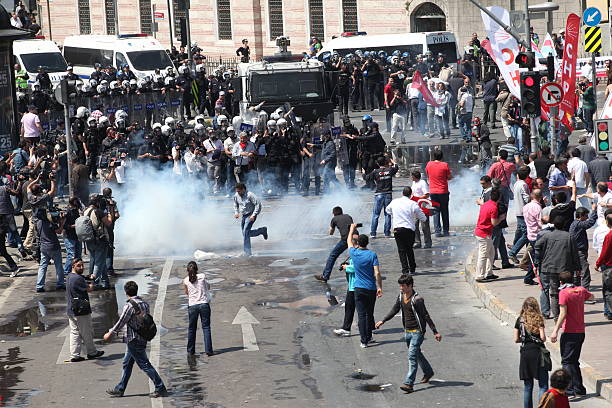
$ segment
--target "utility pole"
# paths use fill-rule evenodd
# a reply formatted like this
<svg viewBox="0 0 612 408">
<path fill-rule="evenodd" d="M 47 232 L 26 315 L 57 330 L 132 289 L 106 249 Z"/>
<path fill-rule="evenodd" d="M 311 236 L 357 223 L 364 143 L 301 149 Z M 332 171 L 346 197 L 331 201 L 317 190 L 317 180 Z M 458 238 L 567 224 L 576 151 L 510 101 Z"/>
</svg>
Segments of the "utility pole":
<svg viewBox="0 0 612 408">
<path fill-rule="evenodd" d="M 47 14 L 48 23 L 49 35 L 49 40 L 51 41 L 53 40 L 52 33 L 51 15 L 50 10 L 50 0 L 47 0 L 46 2 Z"/>
<path fill-rule="evenodd" d="M 67 154 L 68 178 L 69 192 L 70 197 L 74 196 L 74 186 L 72 182 L 72 135 L 70 123 L 69 106 L 69 87 L 68 80 L 64 78 L 60 81 L 59 93 L 56 91 L 55 95 L 58 100 L 64 107 L 65 134 L 66 138 Z"/>
<path fill-rule="evenodd" d="M 527 30 L 528 36 L 527 41 L 523 41 L 519 33 L 510 26 L 506 24 L 498 18 L 486 8 L 480 4 L 477 0 L 468 0 L 488 16 L 499 25 L 518 42 L 521 46 L 531 49 L 530 45 L 530 41 L 528 27 Z M 529 18 L 527 14 L 527 26 L 529 26 Z M 527 8 L 526 9 L 526 13 L 528 13 Z M 524 1 L 527 3 L 527 0 Z"/>
<path fill-rule="evenodd" d="M 525 40 L 527 43 L 526 51 L 532 52 L 531 40 L 530 29 L 529 4 L 529 0 L 524 0 L 525 16 Z M 531 152 L 537 152 L 538 148 L 537 143 L 537 129 L 534 117 L 529 118 L 530 124 L 530 136 Z M 534 67 L 531 67 L 530 70 L 533 70 Z"/>
<path fill-rule="evenodd" d="M 169 31 L 170 49 L 172 53 L 172 48 L 174 47 L 173 42 L 173 19 L 174 15 L 172 11 L 171 4 L 171 0 L 167 0 L 168 15 Z"/>
<path fill-rule="evenodd" d="M 186 23 L 185 21 L 186 32 L 186 36 L 187 48 L 189 64 L 192 65 L 192 56 L 193 58 L 192 52 L 191 41 L 190 18 L 190 0 L 184 0 L 185 8 L 185 15 Z"/>
</svg>

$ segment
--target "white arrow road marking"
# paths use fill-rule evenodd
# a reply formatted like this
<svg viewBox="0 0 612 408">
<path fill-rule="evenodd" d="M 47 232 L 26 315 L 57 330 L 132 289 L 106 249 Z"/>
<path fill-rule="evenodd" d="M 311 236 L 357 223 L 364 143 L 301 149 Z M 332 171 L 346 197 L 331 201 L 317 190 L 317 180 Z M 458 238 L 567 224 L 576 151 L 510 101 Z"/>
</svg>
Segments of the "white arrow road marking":
<svg viewBox="0 0 612 408">
<path fill-rule="evenodd" d="M 56 337 L 64 337 L 64 341 L 56 363 L 57 364 L 64 364 L 69 362 L 70 358 L 70 338 L 69 340 L 70 332 L 70 327 L 69 325 L 59 333 Z"/>
<path fill-rule="evenodd" d="M 250 314 L 244 306 L 242 306 L 235 317 L 232 323 L 233 325 L 240 324 L 242 330 L 244 349 L 246 351 L 258 351 L 259 349 L 257 342 L 255 333 L 252 324 L 261 324 L 251 313 Z"/>
</svg>

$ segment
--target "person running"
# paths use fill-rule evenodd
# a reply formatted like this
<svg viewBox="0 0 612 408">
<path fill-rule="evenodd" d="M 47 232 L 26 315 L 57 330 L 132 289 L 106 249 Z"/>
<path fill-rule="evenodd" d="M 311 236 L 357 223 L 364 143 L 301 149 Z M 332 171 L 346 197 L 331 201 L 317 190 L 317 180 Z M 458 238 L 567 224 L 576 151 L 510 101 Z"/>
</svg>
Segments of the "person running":
<svg viewBox="0 0 612 408">
<path fill-rule="evenodd" d="M 109 341 L 114 334 L 118 334 L 125 328 L 124 342 L 126 342 L 127 347 L 123 362 L 123 374 L 119 383 L 113 388 L 108 389 L 106 392 L 112 397 L 123 397 L 126 388 L 130 379 L 134 363 L 136 363 L 140 369 L 144 371 L 153 383 L 155 387 L 155 391 L 148 395 L 152 398 L 158 398 L 166 395 L 167 391 L 165 386 L 160 376 L 150 362 L 146 353 L 147 340 L 141 336 L 136 328 L 139 324 L 138 315 L 142 313 L 149 314 L 150 309 L 148 303 L 138 296 L 138 286 L 136 282 L 132 281 L 128 281 L 124 286 L 124 290 L 127 297 L 127 301 L 117 322 L 103 337 L 105 341 Z"/>
<path fill-rule="evenodd" d="M 213 356 L 213 350 L 210 324 L 211 318 L 211 309 L 209 304 L 211 299 L 210 285 L 208 282 L 204 273 L 198 273 L 198 266 L 194 261 L 190 261 L 187 266 L 188 276 L 184 278 L 183 283 L 185 293 L 188 297 L 188 314 L 189 322 L 187 348 L 188 355 L 195 356 L 195 346 L 198 317 L 201 321 L 206 356 Z"/>
<path fill-rule="evenodd" d="M 332 211 L 333 217 L 330 224 L 329 235 L 333 235 L 337 227 L 340 234 L 340 241 L 336 243 L 329 255 L 324 269 L 323 274 L 314 276 L 316 280 L 326 282 L 330 279 L 331 272 L 338 257 L 348 248 L 347 243 L 348 233 L 353 220 L 351 216 L 343 213 L 343 209 L 337 205 Z"/>
<path fill-rule="evenodd" d="M 403 384 L 399 388 L 408 393 L 413 393 L 418 366 L 420 363 L 424 375 L 421 381 L 423 384 L 428 383 L 433 376 L 434 372 L 430 364 L 421 351 L 421 346 L 423 342 L 426 331 L 426 325 L 429 325 L 434 334 L 435 339 L 439 342 L 442 340 L 442 336 L 437 330 L 434 323 L 429 314 L 425 305 L 424 299 L 414 290 L 414 284 L 413 277 L 402 273 L 398 280 L 400 291 L 395 303 L 384 319 L 376 323 L 376 329 L 380 328 L 383 324 L 391 319 L 401 310 L 402 316 L 402 323 L 405 333 L 405 339 L 408 349 L 408 353 L 409 367 Z"/>
<path fill-rule="evenodd" d="M 243 236 L 243 245 L 245 256 L 252 256 L 251 245 L 251 238 L 262 235 L 266 241 L 268 237 L 267 227 L 261 227 L 252 231 L 252 227 L 261 211 L 261 202 L 255 194 L 247 190 L 246 185 L 242 183 L 237 183 L 235 187 L 236 192 L 234 196 L 234 218 L 241 218 L 241 228 Z"/>
<path fill-rule="evenodd" d="M 527 297 L 523 303 L 521 311 L 514 328 L 514 339 L 515 343 L 521 343 L 520 355 L 519 374 L 520 378 L 524 383 L 524 408 L 533 408 L 533 393 L 534 379 L 538 379 L 539 390 L 538 401 L 546 391 L 548 387 L 548 371 L 541 365 L 541 350 L 546 340 L 544 318 L 540 311 L 537 300 L 533 297 Z"/>
<path fill-rule="evenodd" d="M 352 238 L 357 224 L 351 224 L 347 240 L 347 246 L 349 246 L 349 255 L 352 261 L 355 272 L 354 290 L 355 302 L 358 315 L 358 324 L 361 342 L 359 347 L 364 348 L 368 347 L 368 343 L 372 341 L 372 331 L 374 328 L 374 311 L 376 298 L 382 296 L 382 277 L 380 271 L 378 258 L 376 253 L 368 249 L 369 240 L 368 236 L 364 234 L 360 234 L 357 239 L 358 248 L 352 247 Z"/>
</svg>

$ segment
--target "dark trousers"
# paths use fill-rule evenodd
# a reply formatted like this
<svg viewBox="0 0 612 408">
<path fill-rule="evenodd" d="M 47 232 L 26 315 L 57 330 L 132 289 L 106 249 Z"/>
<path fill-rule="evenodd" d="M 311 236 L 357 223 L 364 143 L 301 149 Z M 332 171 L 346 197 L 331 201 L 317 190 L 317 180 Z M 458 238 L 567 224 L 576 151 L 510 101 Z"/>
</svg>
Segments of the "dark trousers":
<svg viewBox="0 0 612 408">
<path fill-rule="evenodd" d="M 348 115 L 349 100 L 350 96 L 349 89 L 347 88 L 346 90 L 340 89 L 338 93 L 339 101 L 339 113 L 342 115 Z"/>
<path fill-rule="evenodd" d="M 189 322 L 188 333 L 187 350 L 189 354 L 195 354 L 195 347 L 198 318 L 200 319 L 203 333 L 203 339 L 206 353 L 213 353 L 210 321 L 211 311 L 209 303 L 203 303 L 190 306 L 188 306 L 188 316 Z"/>
<path fill-rule="evenodd" d="M 0 232 L 0 240 L 2 241 L 0 244 L 0 256 L 1 256 L 6 260 L 8 265 L 10 268 L 14 268 L 17 266 L 15 262 L 8 252 L 5 245 L 6 241 L 6 235 L 3 231 L 1 234 Z"/>
<path fill-rule="evenodd" d="M 484 111 L 483 118 L 482 120 L 484 124 L 486 124 L 490 121 L 495 127 L 496 119 L 497 108 L 497 104 L 494 99 L 493 101 L 489 102 L 484 102 Z"/>
<path fill-rule="evenodd" d="M 585 337 L 585 333 L 562 333 L 560 339 L 560 344 L 562 364 L 563 368 L 571 375 L 571 383 L 567 390 L 567 394 L 570 395 L 580 394 L 582 395 L 586 394 L 586 390 L 583 384 L 579 361 L 582 347 Z"/>
<path fill-rule="evenodd" d="M 402 274 L 412 273 L 416 270 L 416 265 L 413 248 L 415 236 L 415 232 L 408 228 L 396 228 L 394 231 L 394 235 L 402 268 Z"/>
<path fill-rule="evenodd" d="M 381 93 L 381 85 L 379 81 L 366 81 L 367 89 L 367 93 L 369 104 L 369 108 L 372 110 L 376 109 L 380 109 L 383 105 L 380 93 Z"/>
<path fill-rule="evenodd" d="M 361 344 L 367 344 L 372 338 L 372 331 L 374 327 L 374 310 L 376 299 L 376 291 L 362 288 L 355 288 L 354 294 L 355 298 L 355 304 L 358 316 L 358 325 L 360 334 Z"/>
<path fill-rule="evenodd" d="M 348 247 L 346 240 L 340 240 L 334 247 L 328 256 L 324 271 L 322 276 L 326 280 L 330 279 L 331 272 L 337 259 Z"/>
<path fill-rule="evenodd" d="M 495 250 L 495 260 L 498 259 L 497 255 L 499 250 L 499 257 L 501 260 L 502 265 L 507 265 L 510 263 L 509 261 L 505 238 L 503 234 L 503 229 L 498 225 L 493 228 L 492 237 Z"/>
<path fill-rule="evenodd" d="M 355 292 L 347 290 L 346 294 L 345 305 L 345 309 L 344 320 L 342 328 L 347 331 L 350 331 L 354 317 L 355 309 Z"/>
<path fill-rule="evenodd" d="M 363 92 L 362 93 L 363 83 L 361 82 L 357 82 L 353 88 L 352 95 L 351 95 L 353 110 L 355 110 L 359 108 L 364 109 L 365 109 L 365 102 Z"/>
<path fill-rule="evenodd" d="M 449 232 L 449 193 L 445 193 L 441 194 L 430 194 L 430 198 L 433 202 L 437 202 L 440 206 L 438 211 L 435 212 L 433 217 L 434 223 L 434 228 L 436 235 L 441 233 L 448 234 Z M 442 219 L 442 226 L 440 223 L 440 216 Z"/>
<path fill-rule="evenodd" d="M 410 127 L 414 129 L 414 128 L 418 127 L 418 99 L 416 98 L 412 98 L 414 99 L 410 99 Z"/>
<path fill-rule="evenodd" d="M 578 253 L 580 261 L 581 269 L 581 277 L 575 276 L 574 281 L 575 285 L 584 287 L 585 289 L 589 290 L 590 285 L 591 281 L 590 270 L 588 260 L 588 249 L 583 249 L 585 250 L 578 249 Z"/>
</svg>

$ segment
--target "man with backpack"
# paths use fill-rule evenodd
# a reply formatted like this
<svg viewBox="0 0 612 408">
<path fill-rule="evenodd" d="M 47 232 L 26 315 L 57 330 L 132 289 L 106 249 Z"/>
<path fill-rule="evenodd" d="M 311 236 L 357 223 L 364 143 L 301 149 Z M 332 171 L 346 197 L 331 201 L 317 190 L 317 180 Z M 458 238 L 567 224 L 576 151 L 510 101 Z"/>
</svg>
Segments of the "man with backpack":
<svg viewBox="0 0 612 408">
<path fill-rule="evenodd" d="M 97 289 L 109 289 L 110 285 L 107 270 L 107 256 L 110 245 L 108 229 L 115 222 L 115 212 L 112 211 L 107 214 L 101 209 L 100 203 L 101 199 L 99 195 L 92 195 L 90 199 L 89 206 L 84 212 L 82 216 L 76 219 L 75 224 L 76 233 L 79 241 L 85 242 L 90 255 L 90 275 L 94 276 Z"/>
<path fill-rule="evenodd" d="M 146 353 L 147 342 L 153 339 L 157 331 L 156 326 L 150 314 L 148 303 L 138 296 L 138 284 L 133 281 L 129 281 L 123 286 L 128 299 L 117 322 L 104 336 L 104 341 L 109 341 L 113 334 L 118 334 L 123 331 L 123 340 L 127 345 L 126 351 L 123 362 L 123 373 L 120 382 L 113 388 L 106 391 L 111 397 L 119 397 L 123 396 L 131 375 L 134 363 L 136 363 L 140 369 L 144 371 L 154 384 L 156 390 L 148 395 L 152 398 L 158 398 L 166 395 L 167 390 L 160 376 L 150 362 Z"/>
</svg>

